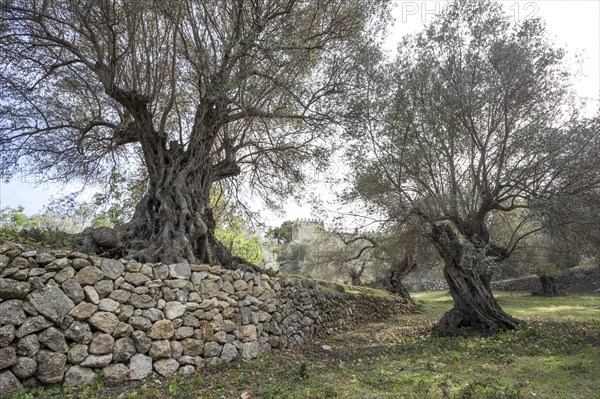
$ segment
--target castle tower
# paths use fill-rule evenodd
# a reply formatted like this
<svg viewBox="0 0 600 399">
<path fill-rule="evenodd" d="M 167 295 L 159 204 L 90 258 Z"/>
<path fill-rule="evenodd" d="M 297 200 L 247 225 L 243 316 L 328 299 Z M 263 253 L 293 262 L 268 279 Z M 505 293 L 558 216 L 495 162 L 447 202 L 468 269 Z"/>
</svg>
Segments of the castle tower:
<svg viewBox="0 0 600 399">
<path fill-rule="evenodd" d="M 292 229 L 292 241 L 297 241 L 309 239 L 314 238 L 321 234 L 324 230 L 324 222 L 317 219 L 298 219 L 293 222 Z"/>
</svg>

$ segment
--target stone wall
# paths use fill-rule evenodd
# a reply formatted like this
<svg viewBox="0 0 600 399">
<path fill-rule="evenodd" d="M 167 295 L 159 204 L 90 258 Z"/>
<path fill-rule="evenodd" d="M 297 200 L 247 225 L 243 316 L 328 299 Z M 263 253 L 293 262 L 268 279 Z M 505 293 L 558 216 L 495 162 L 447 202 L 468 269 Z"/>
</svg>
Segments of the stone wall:
<svg viewBox="0 0 600 399">
<path fill-rule="evenodd" d="M 596 289 L 600 288 L 600 270 L 596 269 L 574 269 L 565 271 L 556 277 L 556 286 L 560 290 L 570 289 L 580 287 L 592 287 L 592 289 Z M 538 276 L 527 276 L 519 278 L 500 281 L 492 282 L 492 288 L 496 290 L 507 291 L 523 291 L 536 292 L 541 290 L 541 283 Z"/>
<path fill-rule="evenodd" d="M 217 266 L 186 264 L 146 264 L 95 257 L 80 253 L 61 250 L 43 252 L 25 251 L 18 244 L 0 244 L 0 395 L 24 387 L 66 382 L 70 384 L 90 383 L 100 371 L 107 382 L 144 379 L 154 373 L 167 377 L 177 372 L 191 373 L 200 368 L 234 360 L 238 357 L 253 358 L 260 353 L 303 343 L 315 336 L 360 323 L 377 320 L 411 310 L 406 300 L 395 297 L 381 297 L 320 290 L 314 282 L 278 279 L 263 274 L 227 270 Z"/>
</svg>

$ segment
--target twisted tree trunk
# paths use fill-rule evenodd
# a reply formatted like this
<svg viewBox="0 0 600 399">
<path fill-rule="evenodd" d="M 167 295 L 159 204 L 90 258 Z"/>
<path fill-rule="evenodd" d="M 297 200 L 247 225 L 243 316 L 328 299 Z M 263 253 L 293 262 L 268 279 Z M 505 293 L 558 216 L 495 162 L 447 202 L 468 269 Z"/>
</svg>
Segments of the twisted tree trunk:
<svg viewBox="0 0 600 399">
<path fill-rule="evenodd" d="M 554 276 L 544 275 L 538 275 L 541 283 L 541 290 L 536 294 L 544 296 L 554 296 L 558 295 L 558 291 L 556 283 Z"/>
<path fill-rule="evenodd" d="M 488 275 L 479 273 L 476 265 L 467 265 L 463 262 L 466 249 L 465 244 L 461 243 L 455 232 L 447 225 L 432 225 L 431 237 L 444 261 L 444 275 L 447 281 L 454 304 L 454 308 L 444 314 L 436 327 L 437 331 L 443 334 L 453 334 L 466 327 L 476 333 L 487 334 L 507 330 L 516 329 L 518 321 L 503 311 L 495 299 L 489 286 Z"/>
<path fill-rule="evenodd" d="M 387 282 L 389 286 L 388 290 L 392 293 L 412 301 L 412 299 L 408 291 L 402 281 L 417 265 L 416 261 L 414 259 L 413 253 L 410 249 L 407 254 L 400 262 L 394 262 L 387 273 Z"/>
</svg>

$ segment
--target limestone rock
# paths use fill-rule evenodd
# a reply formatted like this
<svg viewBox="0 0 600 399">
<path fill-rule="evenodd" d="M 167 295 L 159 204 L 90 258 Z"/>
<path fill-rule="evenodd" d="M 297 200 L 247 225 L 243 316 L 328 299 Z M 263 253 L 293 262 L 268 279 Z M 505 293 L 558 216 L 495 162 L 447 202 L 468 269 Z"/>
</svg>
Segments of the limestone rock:
<svg viewBox="0 0 600 399">
<path fill-rule="evenodd" d="M 88 320 L 89 324 L 98 330 L 99 330 L 108 334 L 112 334 L 119 322 L 117 316 L 112 313 L 106 312 L 97 312 L 91 316 Z"/>
<path fill-rule="evenodd" d="M 36 316 L 28 318 L 18 329 L 16 332 L 16 337 L 21 338 L 27 335 L 37 332 L 46 328 L 53 324 L 41 315 L 40 316 Z"/>
<path fill-rule="evenodd" d="M 17 281 L 10 279 L 0 278 L 0 299 L 6 300 L 15 299 L 24 299 L 28 295 L 31 290 L 31 284 L 27 282 L 23 282 Z"/>
<path fill-rule="evenodd" d="M 37 354 L 40 348 L 39 341 L 36 334 L 32 334 L 24 337 L 18 340 L 16 349 L 19 356 L 23 356 L 32 357 Z"/>
<path fill-rule="evenodd" d="M 157 303 L 150 295 L 146 294 L 142 294 L 132 293 L 128 301 L 128 302 L 136 308 L 141 309 L 147 309 L 155 307 Z"/>
<path fill-rule="evenodd" d="M 151 321 L 151 322 L 155 322 L 164 318 L 164 314 L 161 310 L 154 308 L 149 308 L 151 309 L 144 310 L 142 314 L 144 314 L 142 315 Z"/>
<path fill-rule="evenodd" d="M 75 319 L 81 321 L 85 320 L 92 316 L 98 309 L 98 306 L 88 302 L 81 302 L 73 308 L 68 314 Z"/>
<path fill-rule="evenodd" d="M 260 345 L 258 341 L 254 341 L 252 342 L 248 342 L 243 344 L 242 347 L 242 356 L 247 359 L 252 359 L 257 357 L 260 351 Z"/>
<path fill-rule="evenodd" d="M 169 265 L 169 278 L 188 280 L 191 276 L 191 266 L 187 263 L 178 263 Z"/>
<path fill-rule="evenodd" d="M 165 305 L 165 313 L 164 311 L 166 318 L 167 318 L 171 320 L 175 319 L 181 316 L 185 313 L 186 307 L 182 303 L 174 301 L 170 301 L 172 302 L 167 302 Z"/>
<path fill-rule="evenodd" d="M 176 359 L 178 359 L 183 353 L 183 345 L 178 341 L 170 341 L 171 354 L 171 358 Z"/>
<path fill-rule="evenodd" d="M 229 363 L 233 360 L 238 357 L 239 353 L 237 349 L 234 345 L 230 343 L 226 343 L 223 347 L 221 355 L 221 359 L 225 362 Z"/>
<path fill-rule="evenodd" d="M 91 354 L 100 355 L 110 353 L 112 353 L 115 342 L 114 338 L 108 334 L 99 334 L 94 336 L 89 346 L 89 353 Z"/>
<path fill-rule="evenodd" d="M 151 358 L 142 354 L 136 354 L 131 358 L 129 367 L 130 371 L 130 376 L 129 376 L 131 380 L 138 380 L 148 377 L 152 372 L 152 367 L 153 363 Z"/>
<path fill-rule="evenodd" d="M 98 292 L 91 286 L 85 286 L 83 289 L 84 294 L 88 301 L 94 304 L 98 304 L 100 299 Z"/>
<path fill-rule="evenodd" d="M 112 384 L 120 382 L 127 381 L 129 376 L 129 368 L 123 364 L 118 363 L 116 364 L 112 364 L 106 367 L 102 371 L 103 376 L 104 374 L 104 379 L 107 383 Z"/>
<path fill-rule="evenodd" d="M 69 350 L 63 333 L 54 327 L 50 327 L 42 332 L 38 335 L 39 342 L 43 344 L 54 352 L 65 353 Z"/>
<path fill-rule="evenodd" d="M 76 270 L 80 270 L 86 267 L 91 266 L 92 266 L 92 264 L 89 260 L 81 258 L 77 258 L 72 261 L 72 267 Z"/>
<path fill-rule="evenodd" d="M 204 346 L 203 356 L 206 358 L 209 357 L 214 357 L 218 356 L 221 352 L 222 348 L 220 344 L 210 341 L 212 342 L 206 342 Z"/>
<path fill-rule="evenodd" d="M 248 284 L 243 280 L 236 280 L 233 284 L 234 287 L 236 291 L 246 291 L 248 288 Z"/>
<path fill-rule="evenodd" d="M 224 320 L 222 326 L 222 330 L 228 333 L 235 331 L 237 327 L 235 323 L 233 321 L 229 320 Z"/>
<path fill-rule="evenodd" d="M 57 273 L 56 274 L 53 278 L 58 284 L 62 284 L 63 283 L 68 279 L 73 278 L 75 274 L 75 270 L 71 266 L 67 266 Z"/>
<path fill-rule="evenodd" d="M 159 320 L 153 324 L 151 328 L 148 330 L 147 335 L 152 339 L 170 339 L 174 334 L 174 327 L 172 321 L 168 320 Z"/>
<path fill-rule="evenodd" d="M 6 347 L 12 343 L 16 336 L 16 330 L 14 326 L 15 325 L 7 325 L 0 327 L 0 348 L 2 348 Z"/>
<path fill-rule="evenodd" d="M 35 257 L 35 261 L 41 266 L 45 266 L 56 260 L 56 258 L 52 255 L 48 253 L 38 253 Z"/>
<path fill-rule="evenodd" d="M 67 357 L 61 353 L 50 352 L 43 350 L 38 352 L 37 357 L 37 361 L 38 367 L 35 375 L 42 383 L 49 384 L 53 384 L 61 382 L 63 380 Z"/>
<path fill-rule="evenodd" d="M 142 331 L 137 330 L 132 334 L 132 338 L 135 346 L 136 351 L 140 353 L 147 353 L 149 350 L 152 343 L 151 339 Z"/>
<path fill-rule="evenodd" d="M 218 288 L 215 282 L 211 280 L 205 279 L 200 282 L 199 290 L 203 297 L 208 298 L 213 298 L 217 296 L 219 292 Z"/>
<path fill-rule="evenodd" d="M 194 335 L 194 331 L 193 327 L 188 326 L 184 326 L 178 328 L 175 333 L 175 337 L 178 341 L 179 340 L 191 337 Z"/>
<path fill-rule="evenodd" d="M 123 290 L 118 289 L 113 291 L 109 294 L 109 298 L 113 300 L 122 304 L 128 301 L 131 295 L 132 294 L 124 290 Z"/>
<path fill-rule="evenodd" d="M 5 394 L 9 394 L 13 392 L 17 391 L 23 388 L 22 384 L 18 379 L 11 371 L 6 370 L 4 371 L 0 371 L 0 391 L 3 395 Z"/>
<path fill-rule="evenodd" d="M 100 267 L 105 277 L 113 280 L 120 276 L 124 271 L 124 265 L 120 261 L 112 259 L 107 259 L 103 259 Z"/>
<path fill-rule="evenodd" d="M 147 282 L 151 280 L 151 278 L 141 273 L 125 273 L 125 281 L 135 286 L 142 286 Z"/>
<path fill-rule="evenodd" d="M 113 349 L 113 361 L 117 363 L 126 361 L 130 359 L 136 352 L 134 341 L 132 338 L 122 338 L 115 341 Z"/>
<path fill-rule="evenodd" d="M 133 306 L 129 305 L 121 305 L 119 310 L 117 313 L 118 317 L 120 321 L 125 321 L 129 319 L 134 313 L 135 310 Z"/>
<path fill-rule="evenodd" d="M 35 291 L 28 296 L 30 302 L 36 310 L 50 320 L 59 325 L 75 305 L 73 301 L 59 288 L 55 287 L 45 287 Z"/>
<path fill-rule="evenodd" d="M 113 336 L 116 338 L 129 337 L 133 333 L 134 329 L 132 326 L 124 322 L 119 322 L 119 323 L 115 329 Z"/>
<path fill-rule="evenodd" d="M 10 367 L 16 364 L 17 362 L 17 356 L 16 351 L 14 347 L 7 347 L 0 349 L 0 370 L 3 369 Z"/>
<path fill-rule="evenodd" d="M 78 365 L 74 365 L 68 370 L 65 375 L 65 383 L 71 385 L 78 385 L 80 384 L 87 385 L 91 384 L 96 377 L 94 371 L 89 368 L 83 367 Z"/>
<path fill-rule="evenodd" d="M 148 355 L 154 360 L 162 358 L 170 358 L 171 354 L 171 348 L 168 340 L 158 340 L 152 342 Z"/>
<path fill-rule="evenodd" d="M 192 338 L 188 338 L 181 341 L 183 348 L 183 354 L 190 356 L 201 356 L 204 351 L 204 341 Z"/>
<path fill-rule="evenodd" d="M 79 284 L 83 286 L 87 286 L 92 285 L 103 278 L 104 274 L 101 269 L 94 266 L 87 266 L 78 271 L 77 275 L 75 275 L 75 279 Z"/>
<path fill-rule="evenodd" d="M 94 355 L 90 354 L 82 361 L 80 365 L 84 367 L 97 368 L 104 367 L 110 364 L 113 358 L 113 354 L 111 352 L 110 354 L 98 355 Z"/>
<path fill-rule="evenodd" d="M 152 323 L 148 318 L 141 316 L 133 316 L 129 318 L 128 323 L 131 326 L 135 329 L 140 330 L 146 331 L 152 327 Z"/>
<path fill-rule="evenodd" d="M 11 266 L 14 267 L 21 269 L 28 268 L 29 266 L 29 262 L 24 258 L 20 256 L 13 258 L 12 263 L 11 261 Z"/>
<path fill-rule="evenodd" d="M 113 312 L 115 312 L 120 306 L 119 302 L 113 300 L 109 298 L 104 298 L 99 301 L 98 305 L 98 309 L 102 311 Z"/>
<path fill-rule="evenodd" d="M 179 368 L 179 364 L 176 360 L 172 359 L 161 359 L 154 362 L 154 368 L 158 374 L 164 377 L 172 377 Z"/>
<path fill-rule="evenodd" d="M 12 367 L 12 371 L 14 375 L 21 379 L 25 379 L 30 377 L 36 372 L 37 368 L 37 362 L 33 358 L 25 357 L 18 357 L 16 364 Z"/>
<path fill-rule="evenodd" d="M 7 300 L 0 303 L 0 325 L 4 325 L 8 324 L 13 325 L 19 325 L 25 322 L 27 318 L 22 305 L 24 301 L 18 300 Z"/>
<path fill-rule="evenodd" d="M 68 362 L 74 364 L 78 364 L 82 362 L 88 355 L 88 346 L 80 344 L 74 344 L 69 350 L 67 354 Z"/>
<path fill-rule="evenodd" d="M 114 284 L 112 280 L 100 280 L 94 284 L 94 288 L 98 294 L 100 299 L 102 299 L 108 296 L 114 289 Z"/>
<path fill-rule="evenodd" d="M 164 280 L 168 278 L 169 274 L 169 270 L 168 266 L 164 265 L 158 265 L 160 266 L 155 266 L 152 268 L 153 274 L 153 278 L 157 280 Z"/>
<path fill-rule="evenodd" d="M 70 264 L 69 260 L 63 257 L 55 260 L 45 266 L 46 271 L 59 271 L 63 269 L 65 267 L 69 266 Z"/>
<path fill-rule="evenodd" d="M 76 280 L 71 278 L 66 280 L 62 285 L 63 290 L 66 295 L 71 299 L 72 299 L 75 304 L 77 304 L 84 300 L 85 297 L 84 292 L 80 284 Z"/>
<path fill-rule="evenodd" d="M 66 338 L 83 344 L 87 344 L 91 341 L 92 337 L 90 326 L 86 323 L 75 321 L 71 325 L 67 330 L 65 330 L 64 334 Z"/>
<path fill-rule="evenodd" d="M 249 324 L 250 325 L 245 325 L 241 327 L 241 333 L 243 334 L 244 338 L 243 337 L 243 342 L 255 341 L 257 338 L 257 330 L 255 325 Z"/>
</svg>

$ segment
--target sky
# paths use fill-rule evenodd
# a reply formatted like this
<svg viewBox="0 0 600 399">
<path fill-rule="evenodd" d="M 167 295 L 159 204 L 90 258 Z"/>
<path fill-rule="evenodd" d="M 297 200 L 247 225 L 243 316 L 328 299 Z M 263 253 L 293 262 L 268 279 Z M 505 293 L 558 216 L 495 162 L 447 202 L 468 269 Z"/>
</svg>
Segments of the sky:
<svg viewBox="0 0 600 399">
<path fill-rule="evenodd" d="M 574 64 L 576 54 L 580 54 L 583 60 L 580 77 L 573 84 L 578 95 L 590 101 L 586 112 L 593 113 L 600 105 L 600 0 L 547 0 L 527 1 L 505 0 L 499 1 L 516 22 L 529 17 L 539 17 L 545 20 L 549 37 L 558 45 L 566 49 L 568 58 Z M 34 179 L 18 175 L 10 183 L 0 182 L 0 208 L 23 206 L 28 214 L 40 213 L 53 196 L 57 197 L 78 190 L 76 186 L 53 185 L 47 184 L 37 185 Z M 421 30 L 424 24 L 431 21 L 437 11 L 441 10 L 446 1 L 402 1 L 396 0 L 393 14 L 395 22 L 385 43 L 385 47 L 392 53 L 401 37 Z M 302 205 L 290 200 L 281 208 L 285 210 L 277 215 L 271 212 L 263 212 L 266 223 L 272 226 L 278 225 L 283 221 L 316 216 L 309 205 Z"/>
</svg>

